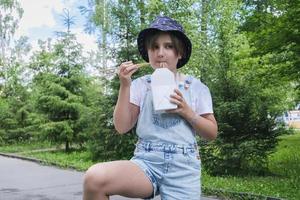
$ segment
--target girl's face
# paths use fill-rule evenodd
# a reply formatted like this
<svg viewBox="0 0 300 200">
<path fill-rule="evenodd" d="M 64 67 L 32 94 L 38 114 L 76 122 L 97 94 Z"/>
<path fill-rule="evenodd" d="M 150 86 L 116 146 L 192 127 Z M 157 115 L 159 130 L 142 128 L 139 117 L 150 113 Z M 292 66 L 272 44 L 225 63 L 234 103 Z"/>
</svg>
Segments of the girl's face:
<svg viewBox="0 0 300 200">
<path fill-rule="evenodd" d="M 148 53 L 149 61 L 151 65 L 154 69 L 163 67 L 167 68 L 173 72 L 175 73 L 177 69 L 177 64 L 179 59 L 181 59 L 181 55 L 178 54 L 175 49 L 170 36 L 168 33 L 163 33 L 158 36 L 158 37 L 154 43 L 154 48 L 152 49 L 148 49 Z"/>
</svg>

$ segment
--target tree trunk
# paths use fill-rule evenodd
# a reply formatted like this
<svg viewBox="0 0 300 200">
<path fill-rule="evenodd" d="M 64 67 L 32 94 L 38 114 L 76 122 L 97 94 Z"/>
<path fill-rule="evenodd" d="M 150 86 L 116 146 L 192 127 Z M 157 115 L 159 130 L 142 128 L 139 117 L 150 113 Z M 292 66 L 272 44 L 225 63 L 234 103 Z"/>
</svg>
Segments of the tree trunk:
<svg viewBox="0 0 300 200">
<path fill-rule="evenodd" d="M 200 34 L 201 38 L 200 41 L 202 41 L 200 45 L 201 50 L 202 48 L 201 52 L 206 52 L 207 47 L 208 43 L 207 30 L 207 26 L 208 20 L 207 22 L 208 16 L 208 0 L 202 0 L 201 3 L 201 19 L 200 26 L 201 30 Z M 202 64 L 200 67 L 200 80 L 203 82 L 205 82 L 206 72 L 206 65 Z"/>
<path fill-rule="evenodd" d="M 65 145 L 65 151 L 68 152 L 70 151 L 70 146 L 68 145 L 70 145 L 68 140 L 66 140 Z"/>
</svg>

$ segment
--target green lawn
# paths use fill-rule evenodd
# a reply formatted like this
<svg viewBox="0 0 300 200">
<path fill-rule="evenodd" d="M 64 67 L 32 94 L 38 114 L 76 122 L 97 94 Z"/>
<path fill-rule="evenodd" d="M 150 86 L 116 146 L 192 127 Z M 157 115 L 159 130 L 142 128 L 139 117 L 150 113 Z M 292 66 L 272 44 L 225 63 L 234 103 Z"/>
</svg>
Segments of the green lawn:
<svg viewBox="0 0 300 200">
<path fill-rule="evenodd" d="M 5 153 L 13 153 L 22 152 L 31 151 L 39 149 L 42 149 L 54 148 L 58 147 L 54 145 L 49 142 L 38 142 L 30 141 L 32 142 L 22 143 L 16 143 L 9 145 L 5 145 L 1 146 L 0 144 L 0 152 Z"/>
<path fill-rule="evenodd" d="M 233 199 L 254 199 L 253 196 L 249 197 L 244 197 L 236 196 L 236 193 L 241 193 L 275 197 L 292 200 L 299 200 L 300 198 L 300 132 L 293 135 L 280 136 L 280 141 L 275 153 L 269 156 L 269 169 L 273 175 L 260 177 L 251 176 L 241 177 L 228 176 L 220 177 L 214 177 L 209 175 L 203 171 L 202 174 L 202 179 L 203 189 L 206 194 L 216 194 L 221 197 Z M 30 152 L 30 150 L 38 149 L 40 147 L 49 148 L 52 144 L 44 143 L 33 145 L 34 144 L 27 145 L 23 144 L 19 146 L 12 146 L 0 147 L 0 152 L 23 152 L 22 155 L 30 157 L 34 157 L 45 161 L 45 163 L 55 163 L 62 167 L 71 167 L 82 171 L 86 169 L 93 164 L 93 163 L 88 152 L 79 150 L 66 153 L 60 150 L 53 152 Z M 265 198 L 256 198 L 259 199 L 267 199 Z"/>
<path fill-rule="evenodd" d="M 53 164 L 53 163 L 61 167 L 66 168 L 73 168 L 82 171 L 84 171 L 93 164 L 95 164 L 91 161 L 91 157 L 89 153 L 85 151 L 81 151 L 77 150 L 78 151 L 73 151 L 69 153 L 65 153 L 64 151 L 48 152 L 33 152 L 23 153 L 22 155 L 30 157 L 33 157 Z"/>
<path fill-rule="evenodd" d="M 45 164 L 50 163 L 65 168 L 73 168 L 79 170 L 84 171 L 93 164 L 90 154 L 86 151 L 80 150 L 74 150 L 69 153 L 67 153 L 64 151 L 62 146 L 55 145 L 48 142 L 37 142 L 33 143 L 21 143 L 10 145 L 0 146 L 0 152 L 5 153 L 15 153 L 22 156 L 43 160 Z M 37 151 L 39 150 L 47 150 L 45 151 Z"/>
<path fill-rule="evenodd" d="M 280 141 L 278 146 L 276 152 L 269 156 L 269 168 L 273 176 L 259 177 L 233 177 L 229 176 L 223 177 L 214 177 L 210 176 L 204 172 L 202 175 L 202 182 L 205 189 L 206 187 L 209 193 L 211 188 L 225 190 L 224 193 L 227 191 L 232 192 L 241 192 L 257 194 L 265 196 L 269 196 L 282 198 L 292 200 L 300 200 L 300 132 L 293 135 L 286 135 L 280 137 L 281 141 Z"/>
</svg>

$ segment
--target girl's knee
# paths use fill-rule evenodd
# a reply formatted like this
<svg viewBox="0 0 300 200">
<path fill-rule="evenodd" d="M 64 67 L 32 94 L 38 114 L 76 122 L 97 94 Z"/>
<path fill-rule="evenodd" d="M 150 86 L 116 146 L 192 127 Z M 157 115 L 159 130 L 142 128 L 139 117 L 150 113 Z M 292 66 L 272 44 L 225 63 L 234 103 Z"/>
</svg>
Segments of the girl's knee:
<svg viewBox="0 0 300 200">
<path fill-rule="evenodd" d="M 92 166 L 86 171 L 86 172 L 84 176 L 84 188 L 85 190 L 94 191 L 98 191 L 103 190 L 107 182 L 106 170 L 105 167 L 104 168 L 102 164 L 96 164 Z"/>
</svg>

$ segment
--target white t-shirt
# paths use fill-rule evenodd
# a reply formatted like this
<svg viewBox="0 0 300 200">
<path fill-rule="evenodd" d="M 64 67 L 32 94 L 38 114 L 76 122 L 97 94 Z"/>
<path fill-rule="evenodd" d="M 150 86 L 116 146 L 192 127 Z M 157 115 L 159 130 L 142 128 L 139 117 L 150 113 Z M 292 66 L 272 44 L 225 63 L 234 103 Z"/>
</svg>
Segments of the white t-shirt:
<svg viewBox="0 0 300 200">
<path fill-rule="evenodd" d="M 208 87 L 199 80 L 193 77 L 191 85 L 190 84 L 189 90 L 191 90 L 192 98 L 191 97 L 193 111 L 200 115 L 211 113 L 213 113 L 212 98 Z M 140 107 L 140 111 L 142 109 L 147 88 L 151 84 L 147 83 L 147 81 L 146 76 L 143 76 L 132 81 L 130 89 L 130 103 L 134 104 Z"/>
</svg>

